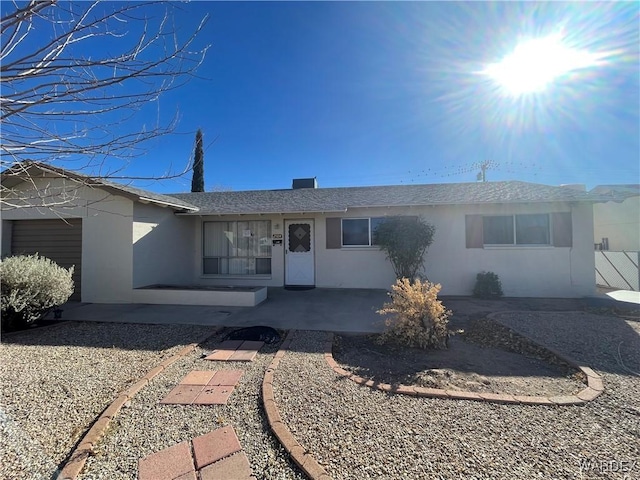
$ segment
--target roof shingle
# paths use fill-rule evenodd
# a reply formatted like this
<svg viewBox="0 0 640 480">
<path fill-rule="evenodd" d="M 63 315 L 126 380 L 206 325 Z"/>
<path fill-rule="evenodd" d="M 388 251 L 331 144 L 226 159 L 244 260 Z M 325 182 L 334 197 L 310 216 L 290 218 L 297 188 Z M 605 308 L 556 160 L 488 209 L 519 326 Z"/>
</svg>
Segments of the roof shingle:
<svg viewBox="0 0 640 480">
<path fill-rule="evenodd" d="M 599 196 L 568 188 L 543 185 L 518 181 L 407 185 L 388 186 L 271 190 L 187 193 L 169 194 L 173 197 L 189 203 L 199 208 L 198 215 L 300 213 L 323 212 L 343 212 L 350 208 L 369 207 L 503 203 L 534 203 L 560 201 L 577 202 L 589 202 L 602 201 Z"/>
</svg>

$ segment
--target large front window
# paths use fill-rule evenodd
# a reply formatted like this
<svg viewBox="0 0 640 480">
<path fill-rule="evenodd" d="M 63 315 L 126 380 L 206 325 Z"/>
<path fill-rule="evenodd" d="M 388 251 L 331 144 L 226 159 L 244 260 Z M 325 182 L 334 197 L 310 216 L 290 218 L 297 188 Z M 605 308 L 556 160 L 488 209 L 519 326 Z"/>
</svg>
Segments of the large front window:
<svg viewBox="0 0 640 480">
<path fill-rule="evenodd" d="M 483 217 L 483 223 L 484 245 L 550 245 L 550 223 L 548 214 L 525 214 L 523 215 L 489 216 Z"/>
<path fill-rule="evenodd" d="M 203 222 L 203 273 L 209 275 L 250 275 L 271 274 L 271 222 L 267 220 L 260 221 L 212 222 Z"/>
</svg>

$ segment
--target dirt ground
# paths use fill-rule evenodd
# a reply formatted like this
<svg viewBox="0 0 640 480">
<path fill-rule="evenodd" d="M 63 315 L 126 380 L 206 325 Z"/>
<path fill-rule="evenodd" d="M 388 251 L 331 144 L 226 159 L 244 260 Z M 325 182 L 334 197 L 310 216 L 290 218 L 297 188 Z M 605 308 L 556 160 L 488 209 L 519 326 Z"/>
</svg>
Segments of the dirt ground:
<svg viewBox="0 0 640 480">
<path fill-rule="evenodd" d="M 335 360 L 344 368 L 360 376 L 384 383 L 412 385 L 434 388 L 482 392 L 553 396 L 574 394 L 585 388 L 583 374 L 543 348 L 516 334 L 501 325 L 486 318 L 488 313 L 500 311 L 578 311 L 591 308 L 578 299 L 521 299 L 480 300 L 468 297 L 460 298 L 443 298 L 444 305 L 453 311 L 449 326 L 452 332 L 448 349 L 429 351 L 377 344 L 375 335 L 340 335 L 335 338 L 333 352 Z"/>
</svg>

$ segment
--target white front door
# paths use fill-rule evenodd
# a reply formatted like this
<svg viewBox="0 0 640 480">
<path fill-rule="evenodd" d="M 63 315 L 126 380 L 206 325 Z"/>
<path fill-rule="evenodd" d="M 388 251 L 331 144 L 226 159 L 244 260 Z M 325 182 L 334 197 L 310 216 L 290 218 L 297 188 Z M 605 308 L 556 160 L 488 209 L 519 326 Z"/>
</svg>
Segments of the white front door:
<svg viewBox="0 0 640 480">
<path fill-rule="evenodd" d="M 285 284 L 293 286 L 311 286 L 315 285 L 314 258 L 314 235 L 313 228 L 314 224 L 313 220 L 289 220 L 285 222 Z"/>
</svg>

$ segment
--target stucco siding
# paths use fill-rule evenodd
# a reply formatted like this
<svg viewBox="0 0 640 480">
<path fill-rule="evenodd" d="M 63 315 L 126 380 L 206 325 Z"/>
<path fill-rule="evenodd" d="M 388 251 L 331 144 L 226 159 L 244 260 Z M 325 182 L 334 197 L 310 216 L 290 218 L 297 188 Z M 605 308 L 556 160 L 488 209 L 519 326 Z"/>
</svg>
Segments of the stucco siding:
<svg viewBox="0 0 640 480">
<path fill-rule="evenodd" d="M 133 214 L 133 202 L 128 199 L 110 194 L 102 190 L 79 185 L 73 181 L 58 179 L 34 179 L 34 185 L 23 184 L 22 190 L 48 192 L 50 202 L 59 204 L 51 208 L 36 208 L 24 207 L 2 211 L 2 221 L 29 219 L 68 218 L 83 218 L 82 243 L 82 301 L 100 303 L 127 303 L 131 301 L 132 271 L 131 226 Z"/>
<path fill-rule="evenodd" d="M 83 267 L 83 301 L 95 303 L 131 303 L 132 273 L 131 225 L 133 213 L 133 202 L 123 197 L 112 196 L 101 212 L 97 213 L 89 209 L 87 217 L 83 221 L 83 253 L 82 257 Z"/>
<path fill-rule="evenodd" d="M 134 203 L 134 212 L 132 237 L 133 251 L 133 288 L 156 284 L 166 284 L 187 285 L 193 283 L 193 266 L 195 252 L 193 246 L 194 242 L 196 218 L 176 216 L 173 210 L 149 204 Z"/>
<path fill-rule="evenodd" d="M 595 288 L 593 246 L 593 221 L 591 204 L 550 203 L 546 204 L 509 204 L 454 206 L 370 208 L 352 209 L 342 215 L 332 214 L 314 216 L 315 272 L 315 286 L 327 288 L 389 288 L 395 278 L 391 264 L 378 247 L 356 247 L 326 248 L 326 217 L 357 218 L 402 215 L 417 215 L 436 226 L 436 234 L 426 257 L 424 274 L 432 281 L 442 285 L 441 295 L 471 295 L 478 272 L 493 271 L 501 278 L 505 295 L 523 297 L 579 297 L 594 294 Z M 465 215 L 496 215 L 571 212 L 573 239 L 571 247 L 539 246 L 508 246 L 476 248 L 465 248 Z M 194 260 L 195 283 L 214 285 L 251 285 L 284 286 L 284 245 L 272 246 L 272 274 L 268 276 L 202 276 L 202 221 L 226 220 L 253 220 L 252 216 L 224 217 L 205 217 L 197 222 L 194 248 L 197 253 Z M 284 234 L 284 220 L 311 217 L 311 215 L 263 216 L 254 218 L 272 221 L 272 234 Z"/>
<path fill-rule="evenodd" d="M 501 277 L 505 295 L 528 297 L 577 297 L 593 294 L 595 289 L 593 249 L 590 231 L 592 224 L 591 205 L 546 204 L 524 205 L 505 204 L 486 206 L 440 206 L 405 209 L 351 209 L 344 217 L 370 217 L 390 215 L 419 215 L 428 222 L 436 226 L 434 240 L 426 256 L 424 273 L 431 281 L 442 284 L 442 295 L 471 295 L 477 273 L 484 271 L 493 271 Z M 574 238 L 572 247 L 558 247 L 546 246 L 536 247 L 514 246 L 475 248 L 465 248 L 465 215 L 476 214 L 488 215 L 566 212 L 570 211 L 572 216 Z M 394 273 L 383 252 L 374 247 L 326 249 L 324 240 L 326 220 L 324 216 L 316 221 L 317 248 L 316 255 L 317 272 L 316 285 L 320 287 L 341 288 L 388 288 L 394 280 Z"/>
<path fill-rule="evenodd" d="M 505 296 L 524 297 L 579 297 L 595 293 L 594 266 L 590 228 L 592 224 L 591 204 L 581 204 L 577 206 L 549 204 L 532 207 L 522 205 L 484 208 L 476 207 L 466 209 L 458 208 L 449 208 L 439 223 L 447 228 L 452 234 L 449 240 L 436 234 L 436 240 L 429 254 L 433 256 L 433 274 L 428 277 L 443 284 L 442 293 L 446 295 L 468 295 L 472 293 L 477 273 L 491 270 L 500 276 Z M 464 244 L 464 224 L 460 217 L 466 213 L 490 215 L 508 213 L 519 214 L 564 212 L 572 212 L 573 243 L 571 247 L 542 246 L 538 247 L 520 246 L 508 246 L 467 249 Z"/>
<path fill-rule="evenodd" d="M 596 294 L 595 275 L 595 260 L 593 246 L 593 204 L 582 204 L 573 205 L 572 212 L 574 235 L 569 268 L 571 272 L 571 290 L 575 292 L 575 296 L 588 296 Z"/>
<path fill-rule="evenodd" d="M 317 218 L 315 222 L 316 228 L 316 286 L 326 288 L 389 288 L 395 278 L 391 264 L 385 258 L 385 254 L 377 247 L 344 247 L 340 249 L 326 249 L 326 218 L 339 216 L 332 214 Z M 344 218 L 355 218 L 369 216 L 378 216 L 389 215 L 389 210 L 370 210 L 362 209 L 348 214 L 340 215 Z"/>
<path fill-rule="evenodd" d="M 628 198 L 622 203 L 611 202 L 594 204 L 594 232 L 595 242 L 600 243 L 603 238 L 608 238 L 609 246 L 609 250 L 614 251 L 640 251 L 640 196 L 637 196 Z"/>
</svg>

